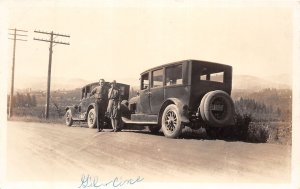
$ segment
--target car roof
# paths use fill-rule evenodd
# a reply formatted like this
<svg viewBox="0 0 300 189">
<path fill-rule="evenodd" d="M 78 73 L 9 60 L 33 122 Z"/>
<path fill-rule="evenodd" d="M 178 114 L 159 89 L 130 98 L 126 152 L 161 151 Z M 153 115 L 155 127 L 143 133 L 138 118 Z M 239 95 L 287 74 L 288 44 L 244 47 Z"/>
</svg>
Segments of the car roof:
<svg viewBox="0 0 300 189">
<path fill-rule="evenodd" d="M 82 87 L 82 89 L 87 87 L 95 85 L 99 85 L 99 82 L 92 82 L 94 83 L 90 83 Z M 121 83 L 115 83 L 118 85 L 124 85 L 129 86 L 129 85 Z M 105 85 L 109 85 L 110 82 L 105 82 Z"/>
<path fill-rule="evenodd" d="M 158 69 L 165 67 L 166 67 L 178 64 L 192 62 L 206 64 L 206 65 L 208 64 L 214 66 L 230 67 L 231 67 L 231 66 L 224 64 L 212 62 L 200 60 L 188 59 L 187 60 L 175 61 L 177 62 L 168 63 L 158 66 L 148 69 L 140 74 L 142 75 L 150 71 Z"/>
</svg>

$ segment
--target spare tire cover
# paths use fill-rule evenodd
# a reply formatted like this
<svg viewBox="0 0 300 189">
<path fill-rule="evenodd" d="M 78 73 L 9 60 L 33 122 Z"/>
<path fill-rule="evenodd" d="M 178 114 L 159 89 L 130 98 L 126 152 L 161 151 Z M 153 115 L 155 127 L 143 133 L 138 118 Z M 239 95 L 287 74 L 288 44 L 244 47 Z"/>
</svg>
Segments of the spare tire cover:
<svg viewBox="0 0 300 189">
<path fill-rule="evenodd" d="M 200 112 L 202 117 L 204 121 L 206 121 L 209 125 L 219 127 L 227 125 L 233 124 L 234 106 L 233 102 L 230 96 L 225 92 L 220 90 L 215 90 L 217 91 L 212 91 L 206 94 L 202 100 L 200 106 Z"/>
<path fill-rule="evenodd" d="M 201 117 L 203 120 L 203 121 L 207 122 L 208 121 L 205 116 L 204 111 L 204 107 L 205 101 L 207 97 L 210 93 L 211 92 L 207 93 L 206 93 L 201 100 L 200 105 L 198 109 L 198 112 L 200 112 Z"/>
</svg>

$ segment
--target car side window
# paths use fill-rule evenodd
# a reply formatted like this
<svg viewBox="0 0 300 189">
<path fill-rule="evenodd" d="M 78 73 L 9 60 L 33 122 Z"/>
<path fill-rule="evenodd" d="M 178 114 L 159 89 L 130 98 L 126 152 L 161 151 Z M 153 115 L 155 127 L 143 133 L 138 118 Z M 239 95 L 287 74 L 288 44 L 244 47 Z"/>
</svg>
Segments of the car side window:
<svg viewBox="0 0 300 189">
<path fill-rule="evenodd" d="M 152 71 L 152 77 L 151 88 L 162 87 L 163 85 L 163 69 L 159 69 L 159 70 Z"/>
<path fill-rule="evenodd" d="M 82 94 L 81 99 L 85 99 L 86 97 L 86 91 L 84 87 L 82 90 Z"/>
<path fill-rule="evenodd" d="M 167 86 L 174 85 L 183 84 L 182 70 L 182 66 L 181 64 L 179 65 L 171 66 L 166 68 L 166 76 L 165 85 Z"/>
<path fill-rule="evenodd" d="M 207 68 L 203 68 L 200 73 L 200 80 L 211 81 L 223 83 L 224 81 L 224 71 L 214 70 L 210 70 Z"/>
<path fill-rule="evenodd" d="M 147 72 L 146 74 L 142 75 L 141 80 L 141 90 L 144 90 L 149 88 L 149 75 Z"/>
</svg>

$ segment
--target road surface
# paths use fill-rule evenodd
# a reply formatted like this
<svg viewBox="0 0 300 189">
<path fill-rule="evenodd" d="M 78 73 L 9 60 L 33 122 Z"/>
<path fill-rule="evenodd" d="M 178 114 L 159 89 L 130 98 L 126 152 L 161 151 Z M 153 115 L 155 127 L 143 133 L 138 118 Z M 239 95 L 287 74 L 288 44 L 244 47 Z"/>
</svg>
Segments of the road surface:
<svg viewBox="0 0 300 189">
<path fill-rule="evenodd" d="M 96 176 L 104 180 L 110 179 L 115 177 L 132 178 L 139 176 L 148 182 L 156 181 L 161 182 L 182 182 L 247 183 L 251 182 L 262 183 L 290 183 L 290 170 L 291 146 L 271 144 L 256 144 L 237 141 L 231 142 L 220 140 L 180 139 L 169 139 L 163 136 L 151 134 L 147 131 L 126 131 L 115 133 L 106 131 L 97 134 L 96 130 L 78 126 L 72 127 L 56 124 L 25 122 L 14 122 L 8 121 L 7 128 L 6 179 L 11 182 L 20 181 L 79 181 L 82 175 Z"/>
</svg>

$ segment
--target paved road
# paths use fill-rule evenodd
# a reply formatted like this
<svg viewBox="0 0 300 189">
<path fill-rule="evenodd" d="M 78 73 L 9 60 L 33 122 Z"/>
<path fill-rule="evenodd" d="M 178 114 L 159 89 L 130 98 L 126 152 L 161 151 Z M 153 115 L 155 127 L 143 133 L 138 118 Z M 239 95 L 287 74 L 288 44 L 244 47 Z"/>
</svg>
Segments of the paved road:
<svg viewBox="0 0 300 189">
<path fill-rule="evenodd" d="M 84 173 L 99 177 L 103 180 L 110 179 L 116 176 L 127 178 L 141 176 L 147 181 L 158 181 L 163 182 L 167 181 L 214 182 L 266 182 L 283 183 L 290 182 L 290 146 L 270 144 L 256 144 L 241 142 L 230 142 L 219 140 L 177 139 L 169 139 L 162 136 L 153 135 L 146 131 L 126 131 L 117 133 L 107 132 L 97 133 L 95 129 L 80 127 L 68 127 L 63 125 L 25 122 L 8 122 L 7 131 L 7 181 L 78 181 Z"/>
</svg>

